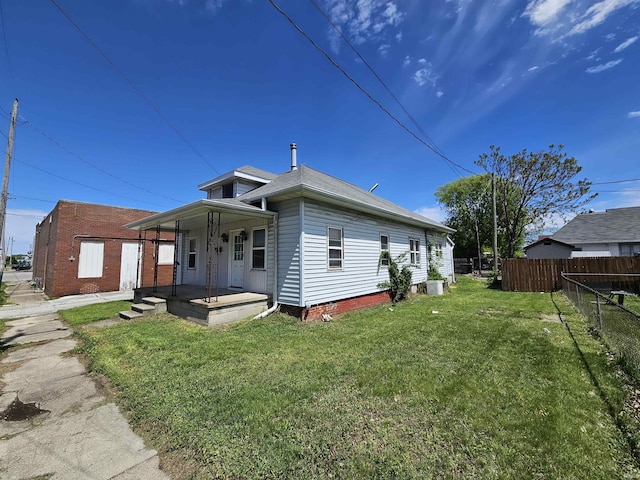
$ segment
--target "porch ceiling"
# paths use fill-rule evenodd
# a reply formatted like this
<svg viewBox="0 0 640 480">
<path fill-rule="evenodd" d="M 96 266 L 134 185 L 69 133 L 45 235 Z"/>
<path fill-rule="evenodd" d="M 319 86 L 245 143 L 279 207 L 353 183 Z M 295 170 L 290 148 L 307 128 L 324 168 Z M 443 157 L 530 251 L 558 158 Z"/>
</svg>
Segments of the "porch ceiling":
<svg viewBox="0 0 640 480">
<path fill-rule="evenodd" d="M 220 213 L 224 223 L 245 220 L 249 218 L 273 218 L 276 213 L 248 205 L 234 199 L 214 200 L 202 199 L 195 202 L 127 224 L 124 227 L 135 230 L 155 230 L 159 225 L 161 230 L 168 231 L 174 231 L 176 221 L 180 221 L 180 230 L 187 230 L 201 228 L 206 224 L 208 212 Z"/>
</svg>

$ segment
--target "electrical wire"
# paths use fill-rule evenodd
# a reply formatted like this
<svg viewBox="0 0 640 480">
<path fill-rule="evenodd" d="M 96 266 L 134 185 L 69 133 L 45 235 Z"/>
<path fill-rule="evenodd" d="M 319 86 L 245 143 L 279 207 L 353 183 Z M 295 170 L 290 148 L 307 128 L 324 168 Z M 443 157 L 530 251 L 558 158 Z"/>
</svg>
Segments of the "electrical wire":
<svg viewBox="0 0 640 480">
<path fill-rule="evenodd" d="M 187 146 L 216 173 L 220 173 L 195 147 L 169 120 L 151 101 L 103 51 L 96 44 L 66 12 L 57 4 L 55 0 L 50 1 L 89 43 L 107 62 L 130 86 L 157 115 L 166 123 Z"/>
<path fill-rule="evenodd" d="M 2 32 L 4 44 L 4 49 L 7 61 L 7 64 L 9 72 L 11 72 L 11 63 L 9 54 L 7 41 L 5 24 L 4 19 L 4 15 L 2 5 L 2 1 L 0 0 L 0 25 L 2 29 Z"/>
<path fill-rule="evenodd" d="M 604 185 L 622 183 L 640 181 L 640 178 L 637 178 L 633 179 L 627 179 L 611 181 L 601 182 L 592 182 L 591 185 Z"/>
<path fill-rule="evenodd" d="M 137 202 L 141 202 L 140 200 L 135 198 L 115 193 L 85 184 L 62 176 L 52 172 L 46 170 L 14 157 L 14 160 L 19 163 L 54 177 L 92 190 L 107 194 L 113 196 Z M 152 202 L 143 201 L 143 203 L 162 207 L 164 206 Z"/>
<path fill-rule="evenodd" d="M 78 160 L 104 174 L 129 186 L 150 194 L 169 200 L 179 203 L 184 203 L 184 201 L 162 194 L 153 191 L 131 182 L 116 175 L 89 161 L 70 150 L 37 127 L 31 122 L 25 119 L 25 124 L 34 129 L 38 133 L 60 149 Z"/>
<path fill-rule="evenodd" d="M 388 116 L 402 128 L 419 142 L 445 161 L 456 175 L 457 174 L 453 168 L 455 166 L 472 174 L 476 173 L 454 162 L 449 159 L 435 148 L 420 137 L 387 109 L 374 97 L 352 77 L 324 50 L 284 11 L 272 0 L 269 0 L 270 4 L 303 36 L 307 39 L 315 49 L 319 52 L 355 86 Z"/>
<path fill-rule="evenodd" d="M 357 56 L 380 83 L 387 92 L 394 100 L 424 137 L 433 147 L 440 154 L 446 156 L 433 140 L 411 114 L 386 83 L 369 63 L 360 53 L 348 38 L 342 31 L 331 19 L 318 3 L 314 0 L 309 0 L 311 4 L 315 7 L 327 22 Z"/>
<path fill-rule="evenodd" d="M 17 198 L 43 202 L 48 203 L 57 203 L 57 200 L 49 200 L 24 196 L 17 195 L 13 194 L 10 194 L 9 197 L 12 198 Z"/>
</svg>

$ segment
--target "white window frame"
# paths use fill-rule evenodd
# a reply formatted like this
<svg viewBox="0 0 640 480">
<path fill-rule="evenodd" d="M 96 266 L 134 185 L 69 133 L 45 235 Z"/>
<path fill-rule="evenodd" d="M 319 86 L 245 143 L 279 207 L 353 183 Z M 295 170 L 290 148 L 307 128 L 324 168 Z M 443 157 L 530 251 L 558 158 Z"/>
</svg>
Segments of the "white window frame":
<svg viewBox="0 0 640 480">
<path fill-rule="evenodd" d="M 380 235 L 380 257 L 384 251 L 389 252 L 390 252 L 390 237 L 388 234 L 382 233 Z M 388 267 L 390 263 L 389 258 L 385 258 L 379 257 L 380 259 L 380 265 L 383 267 Z M 383 240 L 383 237 L 386 237 L 386 248 L 384 248 Z"/>
<path fill-rule="evenodd" d="M 175 245 L 172 243 L 160 243 L 158 250 L 158 265 L 172 265 L 174 262 L 174 253 Z"/>
<path fill-rule="evenodd" d="M 343 270 L 344 260 L 344 232 L 342 227 L 327 226 L 327 269 L 333 271 L 339 271 Z M 331 245 L 330 232 L 332 230 L 336 230 L 340 232 L 340 246 Z M 331 251 L 339 251 L 340 253 L 339 259 L 336 258 L 331 258 Z M 332 266 L 331 263 L 337 261 L 335 260 L 339 260 L 339 266 Z"/>
<path fill-rule="evenodd" d="M 197 267 L 197 237 L 188 237 L 187 242 L 187 269 L 191 270 L 195 270 Z M 193 255 L 193 266 L 191 266 L 191 259 Z M 194 244 L 194 248 L 192 251 L 192 241 Z"/>
<path fill-rule="evenodd" d="M 420 256 L 420 239 L 413 237 L 409 237 L 409 250 L 410 264 L 414 266 L 419 266 L 421 261 Z"/>
<path fill-rule="evenodd" d="M 104 241 L 80 241 L 80 250 L 78 264 L 78 278 L 100 278 L 103 276 L 104 256 Z M 95 260 L 94 264 L 91 260 Z"/>
<path fill-rule="evenodd" d="M 266 270 L 267 256 L 266 258 L 267 248 L 267 227 L 260 227 L 252 230 L 252 239 L 251 237 L 252 245 L 251 264 L 253 270 Z M 263 266 L 256 267 L 254 263 L 255 259 L 254 255 L 256 251 L 263 251 Z M 259 231 L 264 231 L 264 245 L 256 247 L 255 242 L 255 234 Z"/>
</svg>

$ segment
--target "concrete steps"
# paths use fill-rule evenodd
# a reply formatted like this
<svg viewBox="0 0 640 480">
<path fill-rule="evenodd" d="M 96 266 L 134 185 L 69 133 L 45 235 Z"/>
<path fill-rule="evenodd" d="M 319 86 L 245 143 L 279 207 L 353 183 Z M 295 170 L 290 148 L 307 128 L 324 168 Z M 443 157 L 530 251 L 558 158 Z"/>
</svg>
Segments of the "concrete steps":
<svg viewBox="0 0 640 480">
<path fill-rule="evenodd" d="M 145 316 L 167 312 L 166 300 L 158 297 L 144 297 L 142 300 L 143 303 L 139 303 L 133 304 L 130 311 L 123 311 L 119 312 L 119 317 L 126 320 L 131 320 Z"/>
</svg>

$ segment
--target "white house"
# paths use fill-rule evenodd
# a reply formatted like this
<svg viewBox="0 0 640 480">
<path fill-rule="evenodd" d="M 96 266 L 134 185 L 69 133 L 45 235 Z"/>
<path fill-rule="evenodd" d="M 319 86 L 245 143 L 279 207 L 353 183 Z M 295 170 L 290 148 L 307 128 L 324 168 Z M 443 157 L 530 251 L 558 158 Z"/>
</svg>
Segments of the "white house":
<svg viewBox="0 0 640 480">
<path fill-rule="evenodd" d="M 550 237 L 525 247 L 528 258 L 563 258 L 617 256 L 632 256 L 640 254 L 640 207 L 613 208 L 602 212 L 592 211 L 578 215 L 571 220 Z M 559 252 L 559 245 L 564 251 Z M 559 254 L 563 255 L 559 257 L 553 256 Z M 531 256 L 535 253 L 536 257 Z"/>
<path fill-rule="evenodd" d="M 387 249 L 393 257 L 406 253 L 406 262 L 412 266 L 414 285 L 426 280 L 429 257 L 436 258 L 442 276 L 453 281 L 453 244 L 446 236 L 455 230 L 410 211 L 356 186 L 308 167 L 297 165 L 295 144 L 291 144 L 291 169 L 278 176 L 246 165 L 199 185 L 208 198 L 128 224 L 128 228 L 149 232 L 171 231 L 176 233 L 176 264 L 174 268 L 173 295 L 179 285 L 201 286 L 208 291 L 245 292 L 267 295 L 271 303 L 300 318 L 309 319 L 388 301 L 388 293 L 380 290 L 378 284 L 389 279 L 387 269 L 379 266 L 380 253 Z M 205 303 L 213 304 L 210 292 Z"/>
</svg>

